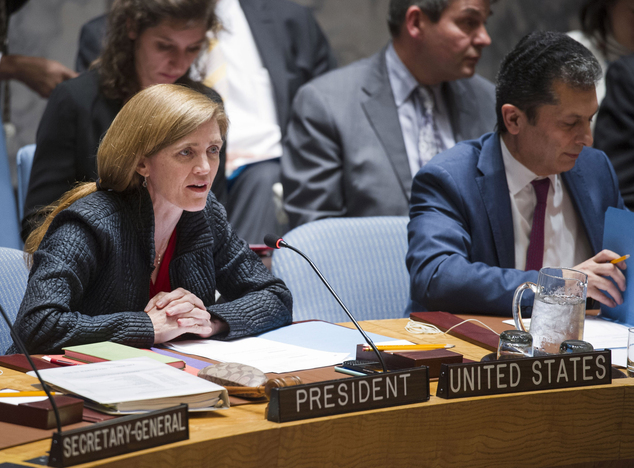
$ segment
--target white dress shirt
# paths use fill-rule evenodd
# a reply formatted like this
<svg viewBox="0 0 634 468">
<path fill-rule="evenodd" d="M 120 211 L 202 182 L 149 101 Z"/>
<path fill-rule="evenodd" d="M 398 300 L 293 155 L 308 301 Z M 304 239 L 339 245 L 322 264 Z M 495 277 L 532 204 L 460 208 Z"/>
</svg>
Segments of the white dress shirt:
<svg viewBox="0 0 634 468">
<path fill-rule="evenodd" d="M 218 46 L 226 63 L 226 92 L 219 91 L 224 101 L 225 109 L 230 121 L 227 137 L 227 147 L 230 153 L 240 155 L 240 159 L 227 164 L 227 172 L 231 173 L 233 169 L 246 164 L 282 156 L 281 132 L 277 118 L 272 85 L 268 70 L 264 67 L 248 23 L 238 0 L 219 0 L 216 7 L 216 13 L 222 25 L 222 30 L 217 34 Z M 203 54 L 200 61 L 204 68 L 208 58 Z M 208 69 L 213 69 L 210 63 Z"/>
<path fill-rule="evenodd" d="M 421 167 L 420 161 L 418 140 L 419 136 L 419 120 L 417 116 L 418 108 L 414 94 L 419 84 L 398 56 L 391 42 L 386 51 L 386 62 L 389 79 L 397 110 L 411 172 L 413 178 Z M 455 143 L 448 110 L 441 93 L 441 85 L 430 87 L 434 95 L 435 103 L 434 116 L 439 134 L 446 149 L 453 147 Z"/>
<path fill-rule="evenodd" d="M 592 256 L 592 251 L 585 231 L 580 221 L 570 197 L 560 175 L 549 175 L 550 185 L 548 194 L 544 228 L 544 253 L 543 266 L 560 267 L 572 267 L 586 260 Z M 535 192 L 531 182 L 539 177 L 512 156 L 501 137 L 500 142 L 510 198 L 513 221 L 513 225 L 515 252 L 515 269 L 524 270 L 526 265 L 526 255 L 529 243 L 534 211 L 537 202 Z"/>
</svg>

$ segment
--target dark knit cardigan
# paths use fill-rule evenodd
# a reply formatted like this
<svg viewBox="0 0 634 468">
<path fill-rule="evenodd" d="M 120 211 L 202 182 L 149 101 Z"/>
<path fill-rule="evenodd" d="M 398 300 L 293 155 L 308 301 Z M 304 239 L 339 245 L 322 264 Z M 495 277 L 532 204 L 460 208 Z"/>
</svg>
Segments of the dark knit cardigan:
<svg viewBox="0 0 634 468">
<path fill-rule="evenodd" d="M 34 257 L 25 295 L 15 322 L 17 332 L 31 353 L 57 353 L 62 347 L 108 340 L 137 347 L 149 347 L 154 344 L 153 324 L 144 309 L 149 300 L 149 289 L 155 254 L 154 241 L 154 217 L 151 200 L 145 188 L 124 193 L 99 191 L 79 200 L 56 216 Z M 227 221 L 224 209 L 210 192 L 205 210 L 198 212 L 184 212 L 177 226 L 177 245 L 168 269 L 172 288 L 182 287 L 200 298 L 211 315 L 219 317 L 229 324 L 229 332 L 214 339 L 232 339 L 254 334 L 289 324 L 292 318 L 292 297 L 282 280 L 273 277 L 259 259 L 233 232 Z M 216 288 L 227 302 L 216 305 L 215 292 Z M 8 352 L 15 351 L 14 345 Z"/>
</svg>

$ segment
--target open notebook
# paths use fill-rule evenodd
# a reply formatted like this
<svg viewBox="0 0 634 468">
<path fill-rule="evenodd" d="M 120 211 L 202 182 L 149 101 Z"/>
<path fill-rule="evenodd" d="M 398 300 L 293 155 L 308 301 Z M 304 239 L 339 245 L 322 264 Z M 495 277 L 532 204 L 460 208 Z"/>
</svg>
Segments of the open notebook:
<svg viewBox="0 0 634 468">
<path fill-rule="evenodd" d="M 188 404 L 190 411 L 207 411 L 226 408 L 230 405 L 226 389 L 218 385 L 145 357 L 97 363 L 83 366 L 64 367 L 40 370 L 41 377 L 56 390 L 80 397 L 85 401 L 86 406 L 111 414 L 136 413 L 171 407 L 183 403 Z"/>
</svg>

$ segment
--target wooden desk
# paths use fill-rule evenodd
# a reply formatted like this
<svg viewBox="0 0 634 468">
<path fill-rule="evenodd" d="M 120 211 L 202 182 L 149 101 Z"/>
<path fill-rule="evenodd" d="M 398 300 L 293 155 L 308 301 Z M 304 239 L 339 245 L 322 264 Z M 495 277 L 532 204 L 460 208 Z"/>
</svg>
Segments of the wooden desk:
<svg viewBox="0 0 634 468">
<path fill-rule="evenodd" d="M 459 467 L 526 467 L 573 466 L 577 468 L 634 466 L 634 379 L 619 379 L 611 385 L 445 401 L 435 397 L 425 403 L 281 424 L 270 423 L 264 419 L 264 405 L 249 405 L 200 416 L 193 414 L 190 423 L 190 440 L 79 466 L 99 466 L 123 468 L 233 466 L 256 467 L 374 466 Z M 403 329 L 406 319 L 363 322 L 368 331 L 409 339 L 416 342 L 432 342 L 434 338 L 411 335 Z M 28 465 L 24 461 L 45 454 L 51 443 L 46 440 L 0 451 L 0 460 Z M 445 341 L 456 344 L 456 351 L 472 359 L 479 359 L 487 351 L 448 336 Z"/>
</svg>

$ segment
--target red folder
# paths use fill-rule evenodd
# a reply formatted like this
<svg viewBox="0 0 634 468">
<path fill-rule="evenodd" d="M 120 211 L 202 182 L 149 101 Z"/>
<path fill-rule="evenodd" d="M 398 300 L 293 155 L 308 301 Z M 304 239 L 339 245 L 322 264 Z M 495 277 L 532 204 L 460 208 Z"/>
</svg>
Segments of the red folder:
<svg viewBox="0 0 634 468">
<path fill-rule="evenodd" d="M 499 339 L 499 336 L 493 331 L 470 322 L 464 322 L 464 319 L 447 312 L 415 312 L 410 314 L 410 319 L 417 321 L 434 325 L 444 332 L 456 325 L 460 324 L 451 330 L 448 334 L 456 337 L 491 351 L 497 351 Z"/>
<path fill-rule="evenodd" d="M 24 354 L 13 354 L 9 355 L 0 356 L 0 366 L 10 369 L 25 373 L 33 370 Z M 30 357 L 38 370 L 61 367 L 37 357 Z"/>
<path fill-rule="evenodd" d="M 52 406 L 49 400 L 47 399 L 41 401 L 16 405 L 5 403 L 0 403 L 0 421 L 42 429 L 50 429 L 56 427 L 56 421 Z M 57 405 L 62 426 L 79 422 L 82 420 L 83 400 L 68 396 L 53 396 Z"/>
</svg>

